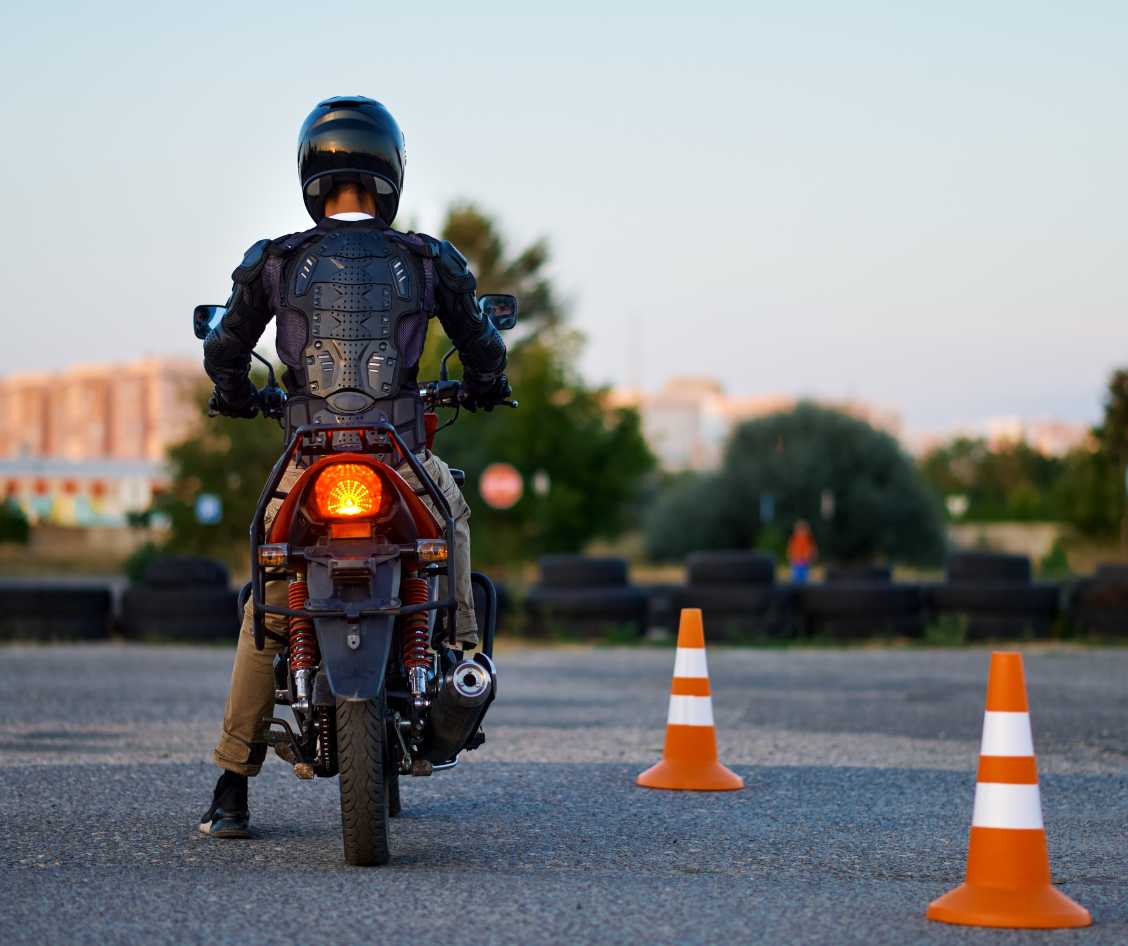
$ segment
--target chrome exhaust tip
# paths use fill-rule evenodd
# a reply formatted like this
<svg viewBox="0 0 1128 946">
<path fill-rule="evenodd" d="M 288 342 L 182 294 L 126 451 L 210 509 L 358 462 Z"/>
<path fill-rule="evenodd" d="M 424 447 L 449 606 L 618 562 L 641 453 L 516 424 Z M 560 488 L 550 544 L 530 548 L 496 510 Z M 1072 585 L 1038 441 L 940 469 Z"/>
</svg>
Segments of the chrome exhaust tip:
<svg viewBox="0 0 1128 946">
<path fill-rule="evenodd" d="M 459 696 L 470 701 L 476 701 L 485 695 L 489 690 L 492 684 L 491 675 L 483 666 L 472 660 L 465 660 L 456 667 L 452 673 L 450 685 Z"/>
</svg>

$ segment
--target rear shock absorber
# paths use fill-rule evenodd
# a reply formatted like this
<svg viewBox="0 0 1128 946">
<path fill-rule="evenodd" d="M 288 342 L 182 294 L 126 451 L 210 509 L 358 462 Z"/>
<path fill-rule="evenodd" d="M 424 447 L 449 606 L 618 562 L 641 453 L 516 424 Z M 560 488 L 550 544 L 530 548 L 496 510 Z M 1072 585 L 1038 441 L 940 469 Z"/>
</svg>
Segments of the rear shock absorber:
<svg viewBox="0 0 1128 946">
<path fill-rule="evenodd" d="M 426 708 L 427 670 L 430 663 L 428 617 L 424 610 L 403 616 L 401 620 L 402 654 L 414 705 L 421 711 Z M 404 579 L 401 585 L 401 601 L 404 606 L 425 604 L 430 599 L 430 588 L 426 579 L 415 577 Z M 421 713 L 415 713 L 417 725 L 422 725 Z"/>
<path fill-rule="evenodd" d="M 308 710 L 310 705 L 310 682 L 319 657 L 317 642 L 312 622 L 308 617 L 292 615 L 289 619 L 290 664 L 294 677 L 295 700 L 293 706 L 301 710 Z M 293 609 L 304 609 L 308 600 L 308 589 L 304 574 L 298 573 L 291 580 L 288 587 L 288 608 Z"/>
</svg>

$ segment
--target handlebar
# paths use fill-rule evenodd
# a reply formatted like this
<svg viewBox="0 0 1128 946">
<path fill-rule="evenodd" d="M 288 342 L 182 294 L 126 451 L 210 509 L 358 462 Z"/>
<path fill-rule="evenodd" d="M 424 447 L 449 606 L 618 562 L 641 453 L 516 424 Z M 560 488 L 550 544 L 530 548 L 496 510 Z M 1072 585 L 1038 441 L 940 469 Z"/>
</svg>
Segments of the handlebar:
<svg viewBox="0 0 1128 946">
<path fill-rule="evenodd" d="M 419 387 L 419 396 L 427 408 L 445 407 L 460 407 L 465 400 L 462 382 L 458 380 L 440 380 L 421 383 Z M 284 417 L 287 394 L 280 386 L 268 384 L 257 391 L 255 405 L 260 413 L 265 417 L 279 419 Z M 217 416 L 220 412 L 214 398 L 209 404 L 207 413 L 209 417 Z M 504 406 L 516 409 L 519 405 L 519 401 L 509 399 L 498 402 L 498 406 Z"/>
<path fill-rule="evenodd" d="M 420 397 L 426 407 L 459 407 L 466 399 L 463 390 L 463 383 L 459 380 L 440 380 L 421 383 L 419 387 Z M 519 405 L 518 401 L 510 399 L 497 402 L 497 406 L 504 406 L 516 409 Z"/>
</svg>

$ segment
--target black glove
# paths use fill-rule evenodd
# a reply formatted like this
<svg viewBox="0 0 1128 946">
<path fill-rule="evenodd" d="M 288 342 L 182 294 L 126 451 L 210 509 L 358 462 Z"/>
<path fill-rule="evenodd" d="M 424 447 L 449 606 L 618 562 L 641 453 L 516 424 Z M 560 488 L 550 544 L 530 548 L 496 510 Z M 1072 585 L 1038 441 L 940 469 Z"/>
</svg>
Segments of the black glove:
<svg viewBox="0 0 1128 946">
<path fill-rule="evenodd" d="M 487 412 L 492 411 L 493 407 L 510 399 L 512 394 L 512 390 L 505 373 L 492 381 L 482 384 L 478 383 L 472 378 L 464 378 L 461 402 L 461 406 L 473 413 L 480 407 Z"/>
<path fill-rule="evenodd" d="M 226 401 L 222 393 L 217 387 L 211 394 L 208 404 L 208 416 L 220 415 L 228 417 L 249 419 L 257 416 L 259 412 L 259 407 L 257 399 L 257 395 L 244 403 L 236 405 Z"/>
</svg>

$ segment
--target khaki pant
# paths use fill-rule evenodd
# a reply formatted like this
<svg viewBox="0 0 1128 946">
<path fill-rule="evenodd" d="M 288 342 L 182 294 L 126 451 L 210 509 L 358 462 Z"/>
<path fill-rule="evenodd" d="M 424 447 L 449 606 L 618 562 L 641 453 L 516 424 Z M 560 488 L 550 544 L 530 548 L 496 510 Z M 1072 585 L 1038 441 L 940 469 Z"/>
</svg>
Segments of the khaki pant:
<svg viewBox="0 0 1128 946">
<path fill-rule="evenodd" d="M 252 776 L 258 774 L 266 754 L 264 718 L 273 715 L 274 703 L 273 659 L 285 646 L 268 637 L 263 650 L 256 650 L 253 637 L 253 603 L 249 599 L 243 614 L 221 736 L 212 757 L 220 767 L 232 772 Z M 456 630 L 458 639 L 467 647 L 477 643 L 477 628 L 470 575 L 470 510 L 446 463 L 429 452 L 422 463 L 430 477 L 436 482 L 451 508 L 455 531 L 453 552 L 458 556 L 459 586 L 456 590 L 457 606 Z M 287 599 L 286 582 L 274 581 L 266 584 L 265 597 L 268 604 L 285 607 Z M 286 634 L 286 617 L 267 614 L 265 620 L 266 626 L 275 633 Z M 280 491 L 288 491 L 303 472 L 291 466 L 285 472 L 279 485 Z M 421 489 L 421 483 L 405 464 L 397 470 L 414 489 Z M 281 500 L 272 500 L 265 514 L 267 532 L 281 504 Z M 429 497 L 422 498 L 432 512 L 438 513 Z M 445 587 L 440 587 L 439 594 L 445 596 Z"/>
</svg>

